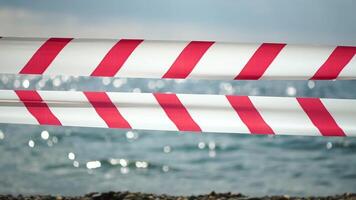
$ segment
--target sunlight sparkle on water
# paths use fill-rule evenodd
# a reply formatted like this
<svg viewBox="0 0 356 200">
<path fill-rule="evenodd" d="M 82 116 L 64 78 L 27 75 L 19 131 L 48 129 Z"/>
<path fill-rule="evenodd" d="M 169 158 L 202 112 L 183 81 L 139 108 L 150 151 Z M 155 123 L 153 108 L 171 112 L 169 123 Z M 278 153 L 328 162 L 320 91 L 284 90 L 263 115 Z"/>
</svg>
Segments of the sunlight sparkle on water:
<svg viewBox="0 0 356 200">
<path fill-rule="evenodd" d="M 214 150 L 216 146 L 215 142 L 212 141 L 208 143 L 208 146 L 210 150 Z"/>
<path fill-rule="evenodd" d="M 135 166 L 138 168 L 147 168 L 148 167 L 148 163 L 144 161 L 136 161 Z"/>
<path fill-rule="evenodd" d="M 200 149 L 204 149 L 206 145 L 204 142 L 199 142 L 198 145 L 199 150 Z"/>
<path fill-rule="evenodd" d="M 327 142 L 326 147 L 328 150 L 332 148 L 333 146 L 332 142 Z"/>
<path fill-rule="evenodd" d="M 163 147 L 163 152 L 166 153 L 170 153 L 171 151 L 171 147 L 168 145 L 167 145 Z"/>
<path fill-rule="evenodd" d="M 313 89 L 315 86 L 315 82 L 311 80 L 310 81 L 309 79 L 308 84 L 309 89 Z"/>
<path fill-rule="evenodd" d="M 287 95 L 291 96 L 295 96 L 297 92 L 296 88 L 291 86 L 287 87 L 287 90 L 286 91 Z"/>
<path fill-rule="evenodd" d="M 2 131 L 1 129 L 0 132 L 0 140 L 3 140 L 5 137 L 5 135 Z"/>
<path fill-rule="evenodd" d="M 25 79 L 22 83 L 22 85 L 24 88 L 28 88 L 30 85 L 30 84 L 29 80 Z"/>
<path fill-rule="evenodd" d="M 69 152 L 71 153 L 68 153 L 68 159 L 73 160 L 75 159 L 75 154 L 73 152 Z"/>
<path fill-rule="evenodd" d="M 164 172 L 168 172 L 169 170 L 169 166 L 165 165 L 163 166 L 162 167 L 162 171 Z"/>
<path fill-rule="evenodd" d="M 94 169 L 102 167 L 101 166 L 101 162 L 99 161 L 90 161 L 86 163 L 86 167 L 89 169 Z"/>
<path fill-rule="evenodd" d="M 49 132 L 45 130 L 41 132 L 41 137 L 43 140 L 47 140 L 49 137 Z"/>
<path fill-rule="evenodd" d="M 29 140 L 28 142 L 28 146 L 32 148 L 35 146 L 35 142 L 33 140 Z"/>
<path fill-rule="evenodd" d="M 79 162 L 77 161 L 73 161 L 73 166 L 77 168 L 79 167 Z"/>
<path fill-rule="evenodd" d="M 129 168 L 125 167 L 121 167 L 120 170 L 121 173 L 124 174 L 128 174 L 129 172 Z"/>
</svg>

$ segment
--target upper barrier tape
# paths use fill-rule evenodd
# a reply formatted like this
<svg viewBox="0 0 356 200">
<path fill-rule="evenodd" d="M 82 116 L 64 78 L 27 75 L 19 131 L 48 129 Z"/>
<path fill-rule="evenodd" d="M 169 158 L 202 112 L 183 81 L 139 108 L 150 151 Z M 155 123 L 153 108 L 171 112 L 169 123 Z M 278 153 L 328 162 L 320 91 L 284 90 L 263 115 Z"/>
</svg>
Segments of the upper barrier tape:
<svg viewBox="0 0 356 200">
<path fill-rule="evenodd" d="M 317 80 L 346 79 L 356 79 L 356 60 L 355 56 L 356 46 L 308 46 L 270 43 L 256 44 L 248 44 L 194 41 L 186 42 L 135 40 L 122 39 L 116 40 L 59 38 L 42 39 L 38 38 L 12 38 L 2 37 L 0 41 L 0 73 L 11 74 L 27 74 L 91 76 L 146 78 L 176 78 L 234 80 L 282 79 L 287 80 L 297 79 L 302 80 L 312 79 Z"/>
<path fill-rule="evenodd" d="M 355 121 L 356 111 L 356 100 L 308 98 L 276 97 L 269 97 L 217 95 L 179 94 L 145 93 L 86 92 L 60 91 L 0 90 L 0 123 L 45 125 L 68 126 L 114 128 L 174 131 L 211 132 L 257 134 L 284 135 L 335 136 L 356 136 L 356 125 Z"/>
</svg>

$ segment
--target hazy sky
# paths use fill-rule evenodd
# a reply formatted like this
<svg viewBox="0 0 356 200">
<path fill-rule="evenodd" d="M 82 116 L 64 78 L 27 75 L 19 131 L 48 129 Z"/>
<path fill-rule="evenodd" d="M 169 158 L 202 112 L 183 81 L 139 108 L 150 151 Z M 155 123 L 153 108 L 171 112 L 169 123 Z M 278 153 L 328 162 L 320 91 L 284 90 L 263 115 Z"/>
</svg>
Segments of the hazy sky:
<svg viewBox="0 0 356 200">
<path fill-rule="evenodd" d="M 326 44 L 356 45 L 356 0 L 351 0 L 265 0 L 145 0 L 129 0 L 125 1 L 113 0 L 100 1 L 88 0 L 63 0 L 59 1 L 39 0 L 35 1 L 25 0 L 0 0 L 0 36 L 49 37 L 81 37 L 104 38 L 133 38 L 179 40 L 210 40 L 248 42 L 276 42 L 299 43 Z"/>
</svg>

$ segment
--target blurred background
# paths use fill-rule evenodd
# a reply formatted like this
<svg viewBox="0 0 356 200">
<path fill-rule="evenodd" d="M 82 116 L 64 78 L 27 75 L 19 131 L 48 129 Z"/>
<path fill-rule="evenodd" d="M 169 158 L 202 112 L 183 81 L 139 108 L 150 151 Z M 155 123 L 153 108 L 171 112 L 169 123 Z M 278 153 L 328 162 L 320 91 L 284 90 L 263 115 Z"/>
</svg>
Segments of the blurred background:
<svg viewBox="0 0 356 200">
<path fill-rule="evenodd" d="M 279 136 L 256 136 L 233 134 L 203 134 L 156 131 L 133 131 L 114 129 L 60 127 L 0 124 L 0 193 L 80 195 L 86 193 L 112 190 L 119 191 L 125 190 L 156 193 L 181 194 L 198 194 L 212 191 L 223 192 L 231 191 L 257 196 L 278 194 L 301 195 L 324 195 L 356 191 L 356 138 L 334 138 Z M 136 38 L 170 40 L 207 40 L 237 42 L 280 42 L 302 44 L 356 45 L 355 1 L 308 0 L 286 1 L 281 0 L 259 1 L 235 0 L 202 0 L 190 1 L 186 0 L 118 1 L 70 0 L 58 1 L 10 1 L 0 0 L 0 36 L 37 37 L 127 38 Z M 130 92 L 160 92 L 280 96 L 294 96 L 336 98 L 356 98 L 356 81 L 225 81 L 134 79 L 73 77 L 65 76 L 26 76 L 0 75 L 0 89 L 75 90 Z"/>
</svg>

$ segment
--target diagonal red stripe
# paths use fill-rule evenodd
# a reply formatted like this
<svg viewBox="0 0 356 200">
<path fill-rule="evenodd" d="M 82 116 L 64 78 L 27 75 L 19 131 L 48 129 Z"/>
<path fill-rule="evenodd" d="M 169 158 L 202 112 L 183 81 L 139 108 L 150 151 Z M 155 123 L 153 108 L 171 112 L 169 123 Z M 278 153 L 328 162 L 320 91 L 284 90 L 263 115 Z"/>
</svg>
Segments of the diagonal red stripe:
<svg viewBox="0 0 356 200">
<path fill-rule="evenodd" d="M 105 92 L 83 92 L 98 114 L 105 122 L 107 124 L 109 128 L 131 128 L 131 127 L 124 117 L 121 114 L 117 108 L 112 102 L 108 96 Z"/>
<path fill-rule="evenodd" d="M 143 40 L 135 40 L 123 39 L 119 41 L 118 41 L 105 56 L 94 71 L 92 72 L 91 76 L 107 76 L 111 77 L 115 75 L 120 69 L 135 49 Z"/>
<path fill-rule="evenodd" d="M 316 98 L 297 98 L 297 100 L 314 125 L 317 127 L 323 136 L 345 136 L 345 135 L 344 131 L 340 128 L 334 119 L 328 111 L 323 104 L 320 99 Z"/>
<path fill-rule="evenodd" d="M 186 46 L 177 58 L 168 71 L 164 74 L 163 78 L 181 78 L 183 79 L 187 77 L 191 72 L 202 57 L 209 48 L 211 46 L 215 43 L 214 42 L 192 41 Z"/>
<path fill-rule="evenodd" d="M 47 104 L 43 101 L 40 95 L 35 91 L 34 91 L 17 90 L 16 93 L 19 98 L 23 103 L 26 107 L 29 112 L 34 116 L 41 126 L 42 125 L 61 125 L 60 121 L 57 118 L 52 112 L 49 108 Z"/>
<path fill-rule="evenodd" d="M 334 50 L 325 62 L 318 70 L 311 79 L 316 80 L 325 80 L 336 79 L 337 77 L 341 72 L 344 68 L 351 60 L 356 53 L 356 47 L 339 46 L 334 49 Z"/>
<path fill-rule="evenodd" d="M 239 74 L 235 77 L 235 80 L 239 79 L 242 80 L 256 80 L 262 77 L 264 73 L 286 44 L 267 43 L 263 43 L 256 51 L 246 64 Z"/>
<path fill-rule="evenodd" d="M 248 128 L 250 130 L 251 134 L 274 134 L 274 132 L 271 128 L 264 120 L 249 98 L 248 96 L 226 96 L 228 100 L 241 119 Z"/>
<path fill-rule="evenodd" d="M 154 95 L 160 105 L 164 110 L 167 115 L 177 127 L 180 131 L 196 131 L 200 133 L 201 129 L 198 125 L 192 118 L 185 107 L 183 105 L 175 94 L 167 94 L 155 93 Z"/>
<path fill-rule="evenodd" d="M 51 63 L 60 52 L 72 39 L 73 38 L 50 38 L 39 48 L 19 73 L 22 74 L 41 74 L 45 72 L 45 71 Z"/>
</svg>

